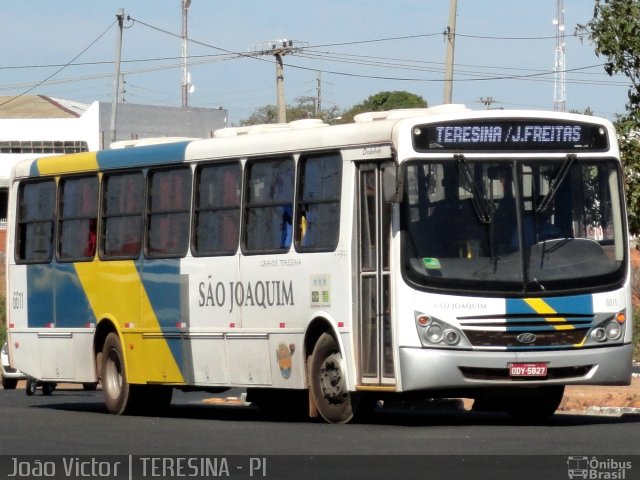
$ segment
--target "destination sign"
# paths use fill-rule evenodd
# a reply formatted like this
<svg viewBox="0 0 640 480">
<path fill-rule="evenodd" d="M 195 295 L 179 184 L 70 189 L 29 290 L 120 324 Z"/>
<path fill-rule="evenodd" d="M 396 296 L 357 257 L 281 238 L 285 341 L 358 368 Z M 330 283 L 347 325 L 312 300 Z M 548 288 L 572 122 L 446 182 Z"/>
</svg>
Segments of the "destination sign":
<svg viewBox="0 0 640 480">
<path fill-rule="evenodd" d="M 527 119 L 493 119 L 485 120 L 455 121 L 444 123 L 421 125 L 413 128 L 413 139 L 414 149 L 419 152 L 434 151 L 548 151 L 603 151 L 608 149 L 607 131 L 604 127 L 591 124 L 566 121 Z"/>
</svg>

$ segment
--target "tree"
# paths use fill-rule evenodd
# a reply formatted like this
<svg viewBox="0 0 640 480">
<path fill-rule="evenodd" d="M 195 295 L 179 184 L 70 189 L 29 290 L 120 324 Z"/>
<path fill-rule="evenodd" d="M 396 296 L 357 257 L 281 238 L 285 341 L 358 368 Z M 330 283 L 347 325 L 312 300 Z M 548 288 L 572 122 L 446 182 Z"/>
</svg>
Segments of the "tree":
<svg viewBox="0 0 640 480">
<path fill-rule="evenodd" d="M 620 116 L 616 123 L 626 178 L 628 212 L 631 233 L 640 234 L 640 60 L 640 0 L 596 0 L 593 19 L 585 25 L 578 25 L 577 32 L 586 34 L 595 47 L 596 54 L 607 59 L 603 69 L 611 76 L 620 73 L 624 74 L 631 82 L 628 93 L 628 100 L 625 114 Z"/>
<path fill-rule="evenodd" d="M 329 109 L 323 110 L 316 116 L 316 97 L 303 96 L 296 99 L 294 105 L 286 105 L 286 116 L 288 122 L 296 120 L 311 118 L 319 118 L 329 124 L 335 118 L 339 116 L 339 108 L 334 106 Z M 247 119 L 240 122 L 243 126 L 263 124 L 277 123 L 277 107 L 274 105 L 267 105 L 259 108 Z"/>
<path fill-rule="evenodd" d="M 427 102 L 421 96 L 405 91 L 383 91 L 370 96 L 363 102 L 354 106 L 342 114 L 342 122 L 347 123 L 352 122 L 356 114 L 372 111 L 383 111 L 402 108 L 422 108 L 427 107 Z"/>
<path fill-rule="evenodd" d="M 287 122 L 309 118 L 320 118 L 326 123 L 349 123 L 353 121 L 354 116 L 360 113 L 372 111 L 382 111 L 403 108 L 422 108 L 427 107 L 427 102 L 420 96 L 404 91 L 383 91 L 369 97 L 363 102 L 352 107 L 341 114 L 337 106 L 326 109 L 316 114 L 316 97 L 305 96 L 297 98 L 294 104 L 286 106 Z M 277 123 L 277 107 L 273 105 L 267 105 L 259 108 L 247 119 L 239 123 L 244 126 L 262 124 Z"/>
</svg>

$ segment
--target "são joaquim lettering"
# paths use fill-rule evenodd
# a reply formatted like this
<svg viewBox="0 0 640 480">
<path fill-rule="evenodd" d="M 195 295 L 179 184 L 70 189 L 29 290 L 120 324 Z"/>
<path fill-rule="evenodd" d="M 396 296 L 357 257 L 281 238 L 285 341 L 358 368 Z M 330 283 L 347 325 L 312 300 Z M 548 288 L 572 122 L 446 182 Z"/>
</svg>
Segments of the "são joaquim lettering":
<svg viewBox="0 0 640 480">
<path fill-rule="evenodd" d="M 265 309 L 273 307 L 294 306 L 293 281 L 271 280 L 250 282 L 229 282 L 215 281 L 210 275 L 207 280 L 199 283 L 198 288 L 199 297 L 198 304 L 201 308 L 213 307 L 220 308 L 228 307 L 230 314 L 235 307 L 259 307 Z"/>
<path fill-rule="evenodd" d="M 435 127 L 437 137 L 436 141 L 441 144 L 455 144 L 474 143 L 478 144 L 491 143 L 571 143 L 580 142 L 582 130 L 580 125 L 546 125 L 533 124 L 529 125 L 516 125 L 507 127 L 500 125 L 447 125 Z"/>
</svg>

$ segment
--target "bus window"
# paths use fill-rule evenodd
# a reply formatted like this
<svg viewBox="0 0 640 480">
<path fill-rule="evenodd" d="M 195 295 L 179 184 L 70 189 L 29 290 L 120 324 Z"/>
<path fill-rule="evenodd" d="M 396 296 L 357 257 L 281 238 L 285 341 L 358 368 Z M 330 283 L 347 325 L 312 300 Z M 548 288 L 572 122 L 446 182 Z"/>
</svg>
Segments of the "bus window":
<svg viewBox="0 0 640 480">
<path fill-rule="evenodd" d="M 137 258 L 140 252 L 142 235 L 142 219 L 144 192 L 144 178 L 142 172 L 132 172 L 134 173 L 116 174 L 105 177 L 103 204 L 102 229 L 103 240 L 101 248 L 103 255 L 108 258 Z"/>
<path fill-rule="evenodd" d="M 189 240 L 190 208 L 191 200 L 191 171 L 188 167 L 178 169 L 157 171 L 150 174 L 149 203 L 147 252 L 150 257 L 171 256 L 184 256 L 188 250 Z"/>
<path fill-rule="evenodd" d="M 95 256 L 98 203 L 98 181 L 96 176 L 91 177 L 62 179 L 60 183 L 61 194 L 60 201 L 58 255 L 61 261 L 88 260 Z"/>
<path fill-rule="evenodd" d="M 18 262 L 38 263 L 50 262 L 52 254 L 55 208 L 55 198 L 56 188 L 54 180 L 41 181 L 21 184 L 18 195 L 18 223 L 16 243 L 16 258 Z"/>
<path fill-rule="evenodd" d="M 198 170 L 196 184 L 196 199 L 194 219 L 194 235 L 193 252 L 194 256 L 213 255 L 233 255 L 237 250 L 239 235 L 241 173 L 240 164 L 236 163 L 208 165 Z"/>
<path fill-rule="evenodd" d="M 294 164 L 292 158 L 280 158 L 256 161 L 249 164 L 247 178 L 247 201 L 246 210 L 244 246 L 248 252 L 283 252 L 289 250 L 291 243 L 294 175 Z"/>
<path fill-rule="evenodd" d="M 340 216 L 340 196 L 342 159 L 339 154 L 332 153 L 323 155 L 307 157 L 302 157 L 300 161 L 300 189 L 297 212 L 296 247 L 302 251 L 331 251 L 335 249 L 338 243 Z"/>
</svg>

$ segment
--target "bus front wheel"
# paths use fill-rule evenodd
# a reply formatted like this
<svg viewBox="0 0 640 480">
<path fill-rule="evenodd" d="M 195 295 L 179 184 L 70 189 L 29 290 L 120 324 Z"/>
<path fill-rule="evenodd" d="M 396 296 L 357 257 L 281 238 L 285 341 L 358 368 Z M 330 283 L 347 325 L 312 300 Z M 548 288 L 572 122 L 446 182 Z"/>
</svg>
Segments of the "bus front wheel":
<svg viewBox="0 0 640 480">
<path fill-rule="evenodd" d="M 330 423 L 348 423 L 354 416 L 355 398 L 347 388 L 347 373 L 343 358 L 336 340 L 330 335 L 325 333 L 320 336 L 314 348 L 308 366 L 310 390 L 318 411 L 322 418 Z"/>
</svg>

